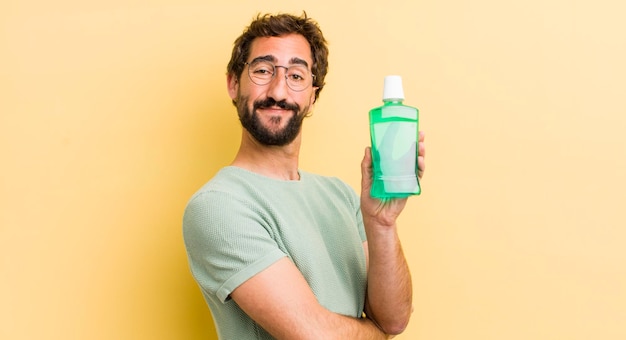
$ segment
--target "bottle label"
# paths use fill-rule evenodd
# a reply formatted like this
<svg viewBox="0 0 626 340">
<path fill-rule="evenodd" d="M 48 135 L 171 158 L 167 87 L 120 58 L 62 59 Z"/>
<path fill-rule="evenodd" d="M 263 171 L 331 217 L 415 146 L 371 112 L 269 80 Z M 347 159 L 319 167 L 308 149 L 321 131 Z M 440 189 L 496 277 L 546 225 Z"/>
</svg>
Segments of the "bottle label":
<svg viewBox="0 0 626 340">
<path fill-rule="evenodd" d="M 379 167 L 379 171 L 375 171 L 375 180 L 382 180 L 384 187 L 384 191 L 388 193 L 413 193 L 419 190 L 416 172 L 417 142 L 416 143 L 417 129 L 417 124 L 410 121 L 394 121 L 390 122 L 382 122 L 373 125 L 373 134 L 379 138 L 375 140 L 374 150 L 375 154 L 374 158 L 378 160 Z"/>
</svg>

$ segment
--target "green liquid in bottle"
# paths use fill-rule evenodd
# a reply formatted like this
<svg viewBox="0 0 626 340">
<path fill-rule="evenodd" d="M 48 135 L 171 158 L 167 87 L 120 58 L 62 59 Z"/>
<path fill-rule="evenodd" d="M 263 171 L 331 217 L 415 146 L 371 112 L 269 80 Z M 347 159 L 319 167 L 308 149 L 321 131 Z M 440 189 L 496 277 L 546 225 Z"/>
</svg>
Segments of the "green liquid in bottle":
<svg viewBox="0 0 626 340">
<path fill-rule="evenodd" d="M 419 110 L 413 107 L 403 105 L 402 100 L 394 98 L 383 98 L 384 105 L 373 109 L 369 111 L 373 169 L 373 183 L 370 193 L 372 197 L 381 198 L 400 198 L 420 194 L 421 190 L 417 173 Z"/>
</svg>

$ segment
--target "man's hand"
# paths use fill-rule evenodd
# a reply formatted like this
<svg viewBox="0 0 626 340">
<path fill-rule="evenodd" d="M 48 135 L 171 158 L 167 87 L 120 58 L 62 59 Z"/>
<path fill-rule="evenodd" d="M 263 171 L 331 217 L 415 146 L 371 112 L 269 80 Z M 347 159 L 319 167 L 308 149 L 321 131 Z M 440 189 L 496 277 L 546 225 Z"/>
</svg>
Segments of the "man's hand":
<svg viewBox="0 0 626 340">
<path fill-rule="evenodd" d="M 371 197 L 370 192 L 373 181 L 373 172 L 372 165 L 371 148 L 367 146 L 361 165 L 362 174 L 361 193 L 361 207 L 364 220 L 372 223 L 372 225 L 387 227 L 394 225 L 397 218 L 404 208 L 406 204 L 407 198 L 389 199 L 382 200 Z M 425 169 L 425 156 L 424 133 L 420 131 L 418 141 L 418 177 L 422 179 Z"/>
</svg>

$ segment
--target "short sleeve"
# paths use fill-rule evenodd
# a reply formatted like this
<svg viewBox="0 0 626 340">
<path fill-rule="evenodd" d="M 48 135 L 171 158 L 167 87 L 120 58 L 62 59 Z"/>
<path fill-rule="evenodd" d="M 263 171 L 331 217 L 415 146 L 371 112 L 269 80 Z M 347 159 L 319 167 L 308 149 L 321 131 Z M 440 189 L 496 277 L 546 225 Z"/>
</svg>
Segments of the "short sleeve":
<svg viewBox="0 0 626 340">
<path fill-rule="evenodd" d="M 188 255 L 192 273 L 203 290 L 209 293 L 214 294 L 223 302 L 227 301 L 232 291 L 244 282 L 287 255 L 278 246 L 273 237 L 272 232 L 264 220 L 264 214 L 256 210 L 254 205 L 236 198 L 229 194 L 216 191 L 206 191 L 194 195 L 186 207 L 183 219 L 183 235 Z"/>
</svg>

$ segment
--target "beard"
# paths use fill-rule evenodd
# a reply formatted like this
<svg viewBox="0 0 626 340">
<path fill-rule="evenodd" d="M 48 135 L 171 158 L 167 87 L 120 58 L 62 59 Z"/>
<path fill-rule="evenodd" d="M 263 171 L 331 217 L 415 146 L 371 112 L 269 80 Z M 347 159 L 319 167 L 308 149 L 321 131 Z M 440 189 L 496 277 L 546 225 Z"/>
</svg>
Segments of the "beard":
<svg viewBox="0 0 626 340">
<path fill-rule="evenodd" d="M 303 120 L 309 108 L 308 106 L 301 110 L 299 104 L 291 104 L 284 101 L 277 102 L 271 98 L 255 101 L 252 107 L 252 111 L 247 107 L 248 98 L 240 96 L 237 100 L 237 108 L 240 122 L 245 129 L 260 143 L 267 146 L 283 146 L 289 144 L 297 137 L 300 132 Z M 294 114 L 287 118 L 279 117 L 272 117 L 270 123 L 278 125 L 282 119 L 287 119 L 286 125 L 281 129 L 273 129 L 263 125 L 257 113 L 257 109 L 269 108 L 275 106 L 292 111 Z"/>
</svg>

